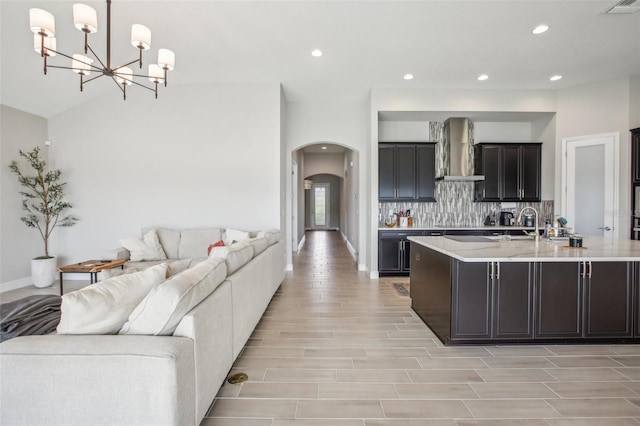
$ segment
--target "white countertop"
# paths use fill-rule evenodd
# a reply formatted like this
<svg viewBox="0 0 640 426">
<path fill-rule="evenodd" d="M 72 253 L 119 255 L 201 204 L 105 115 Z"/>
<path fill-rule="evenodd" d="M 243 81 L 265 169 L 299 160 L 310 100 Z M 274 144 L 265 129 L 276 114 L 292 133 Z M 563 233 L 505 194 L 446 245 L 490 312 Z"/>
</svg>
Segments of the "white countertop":
<svg viewBox="0 0 640 426">
<path fill-rule="evenodd" d="M 471 262 L 534 262 L 603 261 L 640 261 L 640 241 L 618 239 L 598 237 L 583 237 L 583 248 L 568 248 L 568 241 L 551 241 L 541 238 L 539 242 L 519 239 L 511 240 L 499 240 L 488 242 L 460 242 L 440 236 L 429 236 L 427 237 L 408 237 L 409 241 L 421 245 L 462 261 Z"/>
</svg>

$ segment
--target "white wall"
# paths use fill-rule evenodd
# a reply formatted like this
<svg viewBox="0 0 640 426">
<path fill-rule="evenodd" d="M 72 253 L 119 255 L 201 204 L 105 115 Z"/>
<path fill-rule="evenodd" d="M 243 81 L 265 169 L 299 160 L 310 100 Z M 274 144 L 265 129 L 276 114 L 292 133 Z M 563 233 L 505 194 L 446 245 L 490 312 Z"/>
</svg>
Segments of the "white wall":
<svg viewBox="0 0 640 426">
<path fill-rule="evenodd" d="M 378 142 L 425 142 L 429 140 L 429 126 L 428 121 L 380 121 L 378 124 Z"/>
<path fill-rule="evenodd" d="M 632 129 L 640 127 L 640 75 L 631 78 L 630 83 L 630 109 L 629 107 L 630 115 L 629 119 L 630 121 L 630 128 Z"/>
<path fill-rule="evenodd" d="M 42 155 L 46 159 L 48 155 L 48 150 L 44 142 L 47 138 L 47 122 L 44 118 L 1 105 L 0 110 L 0 266 L 0 290 L 5 291 L 25 284 L 25 278 L 30 276 L 30 259 L 44 254 L 43 242 L 38 231 L 27 227 L 20 220 L 24 213 L 21 207 L 22 198 L 18 193 L 23 189 L 19 184 L 15 175 L 11 173 L 8 166 L 13 160 L 18 161 L 21 170 L 28 175 L 33 175 L 30 169 L 25 167 L 26 163 L 19 158 L 19 149 L 28 152 L 37 146 L 41 148 Z M 57 228 L 52 237 L 52 241 L 65 232 L 69 228 Z M 26 284 L 31 284 L 28 279 Z"/>
<path fill-rule="evenodd" d="M 636 117 L 636 124 L 632 123 L 631 113 L 636 106 L 638 101 L 632 99 L 640 95 L 638 88 L 632 84 L 632 79 L 624 78 L 595 83 L 571 88 L 559 91 L 558 96 L 558 106 L 556 142 L 556 176 L 561 176 L 561 147 L 563 138 L 618 132 L 620 136 L 619 157 L 619 188 L 617 212 L 618 216 L 618 237 L 623 238 L 628 238 L 629 232 L 631 207 L 630 198 L 630 129 L 640 122 L 640 118 Z M 556 200 L 561 201 L 561 179 L 557 179 L 556 186 Z"/>
<path fill-rule="evenodd" d="M 339 177 L 344 177 L 344 160 L 345 154 L 343 153 L 320 154 L 310 153 L 304 153 L 305 160 L 304 163 L 304 177 L 306 178 L 313 175 L 322 174 L 332 174 Z"/>
<path fill-rule="evenodd" d="M 368 103 L 330 102 L 287 102 L 287 128 L 286 135 L 287 151 L 290 155 L 304 146 L 316 143 L 327 142 L 341 145 L 358 152 L 365 152 L 369 150 L 368 128 L 370 124 Z M 370 170 L 366 167 L 357 167 L 358 173 L 359 193 L 364 194 L 369 177 Z M 365 260 L 362 254 L 362 248 L 367 246 L 362 233 L 353 233 L 359 237 L 359 241 L 348 241 L 359 253 L 359 264 L 364 266 Z M 365 211 L 367 203 L 357 193 L 353 195 L 359 199 L 359 211 Z M 291 215 L 287 219 L 287 240 L 291 241 Z M 287 196 L 287 203 L 291 203 L 291 184 L 289 179 L 286 190 Z M 364 215 L 360 215 L 358 227 L 366 228 Z M 287 253 L 288 259 L 288 264 L 292 264 L 292 248 L 288 247 Z M 298 162 L 299 170 L 306 170 L 306 162 Z M 291 165 L 289 161 L 287 173 L 291 176 Z M 302 218 L 298 217 L 299 226 Z M 351 211 L 346 215 L 352 215 Z"/>
<path fill-rule="evenodd" d="M 143 226 L 159 226 L 192 228 L 214 226 L 254 230 L 280 227 L 283 217 L 280 190 L 284 174 L 281 167 L 280 129 L 281 121 L 280 89 L 278 84 L 245 84 L 241 85 L 174 85 L 157 100 L 145 93 L 131 94 L 125 103 L 116 91 L 84 106 L 67 111 L 49 120 L 49 137 L 53 142 L 51 156 L 53 165 L 66 171 L 69 199 L 75 206 L 80 222 L 55 241 L 54 250 L 68 262 L 98 257 L 107 249 L 119 246 L 119 238 L 138 235 Z"/>
</svg>

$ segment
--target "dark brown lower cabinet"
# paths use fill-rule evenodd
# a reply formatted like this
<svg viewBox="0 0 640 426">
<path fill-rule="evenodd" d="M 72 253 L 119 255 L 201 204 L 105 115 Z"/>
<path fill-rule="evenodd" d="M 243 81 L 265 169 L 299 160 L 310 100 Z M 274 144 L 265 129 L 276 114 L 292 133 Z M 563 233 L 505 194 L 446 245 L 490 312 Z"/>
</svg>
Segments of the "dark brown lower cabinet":
<svg viewBox="0 0 640 426">
<path fill-rule="evenodd" d="M 483 340 L 494 339 L 498 340 L 529 339 L 533 337 L 532 311 L 533 305 L 533 273 L 532 264 L 521 262 L 501 262 L 475 263 L 455 261 L 452 279 L 452 310 L 451 333 L 452 339 L 476 339 Z"/>
<path fill-rule="evenodd" d="M 548 338 L 611 338 L 632 336 L 633 302 L 633 263 L 625 262 L 597 262 L 561 263 L 540 263 L 540 277 L 537 288 L 537 336 Z"/>
<path fill-rule="evenodd" d="M 502 262 L 495 263 L 494 298 L 493 339 L 529 339 L 533 338 L 534 263 Z"/>
<path fill-rule="evenodd" d="M 455 261 L 452 277 L 452 306 L 451 339 L 489 339 L 491 335 L 491 294 L 492 280 L 489 276 L 489 263 L 474 263 Z"/>
<path fill-rule="evenodd" d="M 412 308 L 445 344 L 456 344 L 498 342 L 587 342 L 603 340 L 618 342 L 640 341 L 640 264 L 633 262 L 463 262 L 419 245 L 414 245 L 411 257 L 411 287 Z"/>
<path fill-rule="evenodd" d="M 581 263 L 569 262 L 548 262 L 539 264 L 539 277 L 536 292 L 536 337 L 547 338 L 565 338 L 570 337 L 577 338 L 582 336 L 582 290 Z"/>
<path fill-rule="evenodd" d="M 587 262 L 584 276 L 585 306 L 585 318 L 584 327 L 585 337 L 632 337 L 633 278 L 634 274 L 632 262 Z"/>
</svg>

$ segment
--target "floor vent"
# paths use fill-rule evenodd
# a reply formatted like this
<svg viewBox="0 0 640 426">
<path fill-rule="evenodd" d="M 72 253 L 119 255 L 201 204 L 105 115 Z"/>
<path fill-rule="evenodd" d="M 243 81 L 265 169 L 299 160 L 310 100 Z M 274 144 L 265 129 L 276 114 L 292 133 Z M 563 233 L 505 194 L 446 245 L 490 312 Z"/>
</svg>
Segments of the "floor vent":
<svg viewBox="0 0 640 426">
<path fill-rule="evenodd" d="M 229 376 L 228 375 L 227 382 L 235 385 L 240 384 L 246 382 L 248 379 L 248 375 L 244 373 L 236 373 Z"/>
<path fill-rule="evenodd" d="M 616 4 L 605 13 L 610 14 L 631 14 L 636 12 L 640 10 L 640 0 L 622 0 Z"/>
</svg>

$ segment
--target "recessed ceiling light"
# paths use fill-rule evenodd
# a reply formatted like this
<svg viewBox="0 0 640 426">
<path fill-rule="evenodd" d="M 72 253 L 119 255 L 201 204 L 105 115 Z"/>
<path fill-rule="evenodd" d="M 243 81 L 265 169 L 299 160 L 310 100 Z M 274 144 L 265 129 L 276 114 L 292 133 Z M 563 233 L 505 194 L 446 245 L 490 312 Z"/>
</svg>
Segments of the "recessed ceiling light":
<svg viewBox="0 0 640 426">
<path fill-rule="evenodd" d="M 550 28 L 548 27 L 550 26 L 542 24 L 544 25 L 540 25 L 534 28 L 531 32 L 536 35 L 541 34 L 545 32 Z"/>
<path fill-rule="evenodd" d="M 561 75 L 555 75 L 551 77 L 550 76 L 550 81 L 557 81 L 563 78 L 562 77 Z"/>
<path fill-rule="evenodd" d="M 402 77 L 406 80 L 411 80 L 415 77 L 411 74 L 406 74 Z"/>
<path fill-rule="evenodd" d="M 483 74 L 479 76 L 478 75 L 477 80 L 482 81 L 488 80 L 489 76 L 485 74 Z"/>
<path fill-rule="evenodd" d="M 311 53 L 312 56 L 316 57 L 320 57 L 324 54 L 323 53 L 320 49 L 314 49 Z"/>
<path fill-rule="evenodd" d="M 322 150 L 326 150 L 328 148 L 326 146 L 322 146 L 321 148 Z"/>
</svg>

